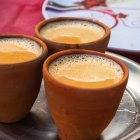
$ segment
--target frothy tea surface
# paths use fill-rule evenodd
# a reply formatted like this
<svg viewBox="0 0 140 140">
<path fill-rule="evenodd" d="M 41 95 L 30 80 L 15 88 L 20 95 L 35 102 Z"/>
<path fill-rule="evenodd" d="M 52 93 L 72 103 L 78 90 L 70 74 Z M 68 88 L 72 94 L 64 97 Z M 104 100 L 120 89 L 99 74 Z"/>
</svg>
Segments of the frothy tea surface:
<svg viewBox="0 0 140 140">
<path fill-rule="evenodd" d="M 49 23 L 42 27 L 41 31 L 40 29 L 40 34 L 45 38 L 52 41 L 60 43 L 72 44 L 76 44 L 87 43 L 92 42 L 99 39 L 104 36 L 105 32 L 105 30 L 100 26 L 94 23 L 86 21 L 78 20 L 71 20 L 67 21 L 60 21 Z"/>
<path fill-rule="evenodd" d="M 115 62 L 114 61 L 104 57 L 94 55 L 86 54 L 76 54 L 72 55 L 66 55 L 59 58 L 52 62 L 49 66 L 49 73 L 57 80 L 65 84 L 77 87 L 86 88 L 99 88 L 109 86 L 114 84 L 121 80 L 123 76 L 123 71 L 121 67 Z"/>
<path fill-rule="evenodd" d="M 33 59 L 40 55 L 42 51 L 42 48 L 34 41 L 30 39 L 26 38 L 22 38 L 18 37 L 16 38 L 12 37 L 14 38 L 4 38 L 0 39 L 0 64 L 15 63 L 28 61 Z"/>
</svg>

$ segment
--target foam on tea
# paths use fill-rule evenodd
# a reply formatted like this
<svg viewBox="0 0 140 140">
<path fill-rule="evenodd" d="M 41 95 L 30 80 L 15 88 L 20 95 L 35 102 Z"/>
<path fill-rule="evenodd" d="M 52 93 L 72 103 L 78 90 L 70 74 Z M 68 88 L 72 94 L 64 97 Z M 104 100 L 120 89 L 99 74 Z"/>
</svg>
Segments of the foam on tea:
<svg viewBox="0 0 140 140">
<path fill-rule="evenodd" d="M 49 40 L 60 43 L 73 44 L 87 43 L 95 41 L 103 37 L 105 33 L 105 29 L 100 26 L 94 23 L 88 21 L 76 20 L 68 20 L 66 21 L 59 21 L 48 23 L 46 25 L 41 28 L 40 33 L 43 37 Z"/>
<path fill-rule="evenodd" d="M 123 71 L 121 67 L 115 62 L 114 61 L 104 57 L 94 55 L 86 54 L 76 54 L 72 55 L 66 55 L 59 58 L 52 62 L 49 66 L 49 73 L 57 80 L 65 84 L 77 87 L 86 88 L 97 88 L 109 86 L 114 84 L 121 80 L 123 76 Z"/>
<path fill-rule="evenodd" d="M 42 49 L 39 44 L 32 40 L 27 38 L 16 38 L 12 37 L 14 38 L 4 38 L 0 39 L 0 64 L 15 63 L 28 61 L 33 59 L 40 55 L 42 51 Z"/>
</svg>

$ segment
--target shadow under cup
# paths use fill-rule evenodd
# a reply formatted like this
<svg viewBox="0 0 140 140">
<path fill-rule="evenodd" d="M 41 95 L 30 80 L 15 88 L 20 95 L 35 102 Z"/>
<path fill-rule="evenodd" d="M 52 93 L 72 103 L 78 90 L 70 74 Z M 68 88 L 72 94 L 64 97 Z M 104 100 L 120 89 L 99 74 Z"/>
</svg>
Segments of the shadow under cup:
<svg viewBox="0 0 140 140">
<path fill-rule="evenodd" d="M 5 64 L 0 64 L 0 122 L 6 123 L 10 123 L 18 121 L 25 117 L 29 112 L 37 96 L 40 89 L 41 82 L 42 78 L 42 66 L 44 61 L 47 57 L 48 50 L 47 49 L 46 45 L 40 40 L 34 37 L 25 35 L 21 35 L 17 34 L 18 35 L 2 35 L 1 34 L 0 39 L 9 38 L 23 38 L 35 41 L 42 49 L 42 53 L 40 55 L 33 59 L 29 61 L 17 63 Z"/>
<path fill-rule="evenodd" d="M 74 49 L 76 50 L 68 50 L 62 51 L 52 55 L 44 62 L 43 69 L 43 74 L 45 85 L 46 95 L 48 102 L 49 109 L 55 123 L 58 128 L 58 132 L 61 139 L 64 140 L 94 140 L 98 138 L 102 132 L 108 125 L 114 116 L 120 103 L 122 97 L 128 80 L 128 70 L 124 63 L 115 58 L 105 54 L 93 51 L 87 50 L 80 50 Z M 70 54 L 91 54 L 103 57 L 110 59 L 114 61 L 121 66 L 121 67 L 123 71 L 123 76 L 121 80 L 115 84 L 102 88 L 83 88 L 71 86 L 62 83 L 58 81 L 49 73 L 48 69 L 51 62 L 60 57 L 65 55 L 69 55 Z"/>
<path fill-rule="evenodd" d="M 49 53 L 49 55 L 54 54 L 52 53 L 58 52 L 63 50 L 72 49 L 84 49 L 97 51 L 105 53 L 104 52 L 106 51 L 107 47 L 110 37 L 110 28 L 104 24 L 98 21 L 95 21 L 91 19 L 83 18 L 67 17 L 56 17 L 58 18 L 53 18 L 42 21 L 37 24 L 35 28 L 35 35 L 46 43 L 48 47 Z M 71 21 L 80 21 L 82 23 L 86 22 L 91 24 L 96 25 L 100 27 L 105 31 L 104 35 L 100 38 L 94 41 L 93 41 L 86 43 L 77 44 L 73 44 L 67 43 L 69 44 L 64 43 L 60 43 L 53 41 L 49 40 L 41 34 L 41 32 L 42 28 L 43 28 L 49 24 L 60 22 L 67 22 Z M 86 34 L 87 34 L 87 32 L 83 33 Z M 57 35 L 57 31 L 55 34 Z M 63 29 L 62 30 L 63 32 Z M 68 33 L 69 35 L 69 32 Z"/>
</svg>

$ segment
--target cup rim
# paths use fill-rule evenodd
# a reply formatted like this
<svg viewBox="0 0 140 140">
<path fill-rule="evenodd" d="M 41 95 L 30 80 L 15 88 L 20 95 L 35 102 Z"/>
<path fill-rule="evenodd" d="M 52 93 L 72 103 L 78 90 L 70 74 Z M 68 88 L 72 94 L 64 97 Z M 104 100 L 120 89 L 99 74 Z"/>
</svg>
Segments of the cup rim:
<svg viewBox="0 0 140 140">
<path fill-rule="evenodd" d="M 1 67 L 6 66 L 4 67 L 8 66 L 15 65 L 13 66 L 18 65 L 24 65 L 28 63 L 33 63 L 39 61 L 45 57 L 47 52 L 48 55 L 48 49 L 45 43 L 39 39 L 35 37 L 30 35 L 20 34 L 2 34 L 1 36 L 0 34 L 0 39 L 3 38 L 25 38 L 35 41 L 37 44 L 38 42 L 38 44 L 42 49 L 42 53 L 38 56 L 33 59 L 26 61 L 14 63 L 8 63 L 0 64 L 0 67 L 3 66 Z"/>
<path fill-rule="evenodd" d="M 93 43 L 97 43 L 106 38 L 110 35 L 110 28 L 106 25 L 103 23 L 96 20 L 90 19 L 91 18 L 86 18 L 70 17 L 56 17 L 54 18 L 46 19 L 38 23 L 35 27 L 35 35 L 39 38 L 45 42 L 46 42 L 46 41 L 50 43 L 54 43 L 56 46 L 57 44 L 64 45 L 72 45 L 70 46 L 76 45 L 83 46 L 88 45 Z M 64 20 L 78 20 L 91 22 L 98 25 L 99 26 L 100 26 L 104 29 L 105 33 L 100 39 L 90 42 L 86 43 L 72 44 L 63 43 L 59 43 L 54 41 L 49 40 L 43 37 L 40 33 L 41 28 L 48 23 L 58 21 L 62 21 Z"/>
<path fill-rule="evenodd" d="M 127 66 L 121 61 L 116 58 L 106 54 L 99 52 L 91 50 L 77 49 L 68 49 L 70 50 L 65 50 L 55 53 L 47 58 L 44 63 L 43 66 L 43 74 L 48 77 L 48 79 L 52 81 L 53 83 L 53 84 L 61 86 L 61 87 L 64 86 L 68 88 L 77 89 L 77 90 L 79 89 L 91 91 L 91 90 L 98 91 L 109 89 L 112 89 L 118 86 L 119 86 L 124 83 L 128 80 L 129 72 Z M 60 82 L 53 77 L 49 72 L 48 67 L 49 69 L 49 64 L 55 60 L 56 59 L 64 55 L 68 55 L 71 54 L 89 54 L 98 55 L 102 57 L 104 57 L 110 59 L 114 61 L 121 66 L 121 67 L 123 71 L 123 75 L 122 79 L 118 82 L 112 85 L 106 87 L 96 88 L 82 88 L 74 86 L 73 86 Z"/>
</svg>

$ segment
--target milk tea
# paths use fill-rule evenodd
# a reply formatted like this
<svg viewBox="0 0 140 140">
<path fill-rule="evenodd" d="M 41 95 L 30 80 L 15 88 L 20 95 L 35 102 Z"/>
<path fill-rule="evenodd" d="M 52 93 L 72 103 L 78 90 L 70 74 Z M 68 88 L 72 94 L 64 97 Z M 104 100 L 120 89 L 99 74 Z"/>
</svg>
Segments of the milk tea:
<svg viewBox="0 0 140 140">
<path fill-rule="evenodd" d="M 41 28 L 40 33 L 42 36 L 48 40 L 59 43 L 72 44 L 76 44 L 87 43 L 95 41 L 103 37 L 105 34 L 104 28 L 94 23 L 88 21 L 76 20 L 66 20 L 64 21 L 57 21 L 49 23 L 48 23 Z"/>
<path fill-rule="evenodd" d="M 31 60 L 37 57 L 41 54 L 42 50 L 40 46 L 34 41 L 30 39 L 26 38 L 16 38 L 12 37 L 14 38 L 4 38 L 0 39 L 0 64 L 15 63 L 23 62 Z"/>
<path fill-rule="evenodd" d="M 60 57 L 54 61 L 49 65 L 49 72 L 55 79 L 64 84 L 71 86 L 82 88 L 101 88 L 105 87 L 110 86 L 118 82 L 122 79 L 123 75 L 123 71 L 120 65 L 118 64 L 114 61 L 104 57 L 88 54 L 75 54 L 71 55 L 67 55 Z"/>
</svg>

